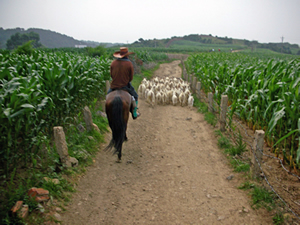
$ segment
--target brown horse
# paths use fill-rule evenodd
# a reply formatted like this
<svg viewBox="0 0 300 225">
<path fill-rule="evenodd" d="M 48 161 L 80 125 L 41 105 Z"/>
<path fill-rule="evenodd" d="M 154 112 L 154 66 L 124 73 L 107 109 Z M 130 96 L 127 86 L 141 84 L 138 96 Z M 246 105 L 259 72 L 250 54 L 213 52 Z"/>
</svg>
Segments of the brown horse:
<svg viewBox="0 0 300 225">
<path fill-rule="evenodd" d="M 109 93 L 106 97 L 106 106 L 105 104 L 106 114 L 108 119 L 109 125 L 112 131 L 112 138 L 109 144 L 104 150 L 111 150 L 114 146 L 115 150 L 113 154 L 118 154 L 118 162 L 120 162 L 122 155 L 122 145 L 124 141 L 127 141 L 126 131 L 127 129 L 127 125 L 129 117 L 129 112 L 132 112 L 133 108 L 132 103 L 132 98 L 130 94 L 126 91 L 122 90 L 116 90 Z"/>
</svg>

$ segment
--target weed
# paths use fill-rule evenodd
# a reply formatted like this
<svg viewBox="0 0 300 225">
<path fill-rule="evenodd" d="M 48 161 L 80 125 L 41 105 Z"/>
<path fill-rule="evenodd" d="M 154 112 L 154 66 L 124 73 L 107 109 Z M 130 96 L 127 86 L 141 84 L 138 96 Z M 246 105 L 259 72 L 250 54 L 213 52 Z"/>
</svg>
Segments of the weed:
<svg viewBox="0 0 300 225">
<path fill-rule="evenodd" d="M 263 187 L 259 187 L 255 186 L 251 192 L 252 202 L 253 203 L 252 206 L 253 207 L 257 209 L 261 207 L 265 207 L 268 211 L 272 210 L 274 208 L 274 204 L 273 193 L 269 191 Z"/>
<path fill-rule="evenodd" d="M 4 178 L 0 185 L 0 224 L 19 224 L 21 223 L 17 217 L 15 218 L 10 215 L 10 210 L 17 201 L 21 200 L 29 206 L 30 212 L 34 211 L 26 221 L 36 221 L 40 220 L 38 215 L 35 215 L 35 210 L 37 207 L 37 203 L 28 197 L 27 193 L 30 188 L 37 187 L 45 189 L 49 191 L 51 199 L 55 198 L 64 202 L 63 205 L 70 200 L 71 194 L 74 190 L 73 184 L 63 178 L 63 175 L 70 175 L 72 176 L 85 171 L 84 167 L 90 165 L 93 161 L 93 157 L 98 150 L 99 143 L 104 142 L 104 133 L 107 132 L 107 119 L 97 115 L 96 111 L 97 109 L 95 100 L 92 104 L 92 108 L 93 122 L 100 128 L 100 133 L 96 131 L 86 132 L 78 132 L 76 125 L 70 124 L 65 124 L 64 126 L 69 155 L 75 157 L 79 162 L 79 166 L 75 168 L 67 168 L 61 165 L 60 159 L 56 149 L 55 145 L 46 142 L 42 154 L 33 156 L 32 164 L 26 168 L 15 168 L 11 174 L 9 179 Z M 82 114 L 78 114 L 77 123 L 84 123 Z M 50 180 L 58 178 L 59 184 L 56 184 Z M 45 180 L 44 177 L 48 177 L 49 181 Z"/>
<path fill-rule="evenodd" d="M 254 188 L 256 186 L 254 184 L 249 182 L 250 181 L 247 181 L 243 183 L 238 187 L 238 189 L 247 190 Z"/>
<path fill-rule="evenodd" d="M 242 152 L 246 151 L 246 145 L 243 141 L 243 138 L 239 130 L 239 137 L 237 138 L 236 147 L 237 153 L 239 156 Z"/>
<path fill-rule="evenodd" d="M 230 147 L 226 149 L 225 148 L 225 153 L 226 153 L 232 156 L 238 155 L 242 154 L 241 153 L 238 148 L 234 147 L 236 146 L 232 146 Z"/>
<path fill-rule="evenodd" d="M 284 223 L 284 217 L 282 213 L 281 212 L 277 212 L 279 213 L 276 213 L 274 217 L 271 219 L 273 219 L 273 223 L 276 225 L 280 225 Z"/>
<path fill-rule="evenodd" d="M 208 108 L 206 104 L 201 102 L 199 102 L 198 109 L 199 112 L 203 113 L 207 113 L 208 112 Z"/>
<path fill-rule="evenodd" d="M 218 139 L 218 146 L 222 149 L 226 149 L 231 147 L 231 143 L 230 142 L 227 138 L 222 136 L 222 137 Z"/>
<path fill-rule="evenodd" d="M 233 167 L 235 172 L 246 172 L 250 170 L 250 165 L 247 163 L 245 163 L 237 159 L 234 158 L 230 160 L 230 162 Z"/>
<path fill-rule="evenodd" d="M 215 126 L 217 123 L 218 122 L 216 117 L 213 113 L 209 112 L 208 112 L 206 113 L 205 114 L 205 120 L 210 124 L 213 126 Z"/>
<path fill-rule="evenodd" d="M 222 132 L 220 130 L 216 130 L 214 131 L 216 136 L 219 137 L 217 136 L 222 137 L 223 137 Z"/>
</svg>

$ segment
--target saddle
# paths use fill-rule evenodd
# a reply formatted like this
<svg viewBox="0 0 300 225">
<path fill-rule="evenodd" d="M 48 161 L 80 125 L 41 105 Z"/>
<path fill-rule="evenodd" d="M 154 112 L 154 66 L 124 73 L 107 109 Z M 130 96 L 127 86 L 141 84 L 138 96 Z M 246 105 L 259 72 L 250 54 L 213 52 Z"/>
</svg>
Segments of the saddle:
<svg viewBox="0 0 300 225">
<path fill-rule="evenodd" d="M 112 91 L 112 92 L 117 90 L 121 90 L 125 91 L 130 94 L 130 95 L 132 98 L 132 100 L 131 105 L 133 109 L 136 107 L 137 107 L 136 102 L 134 96 L 132 96 L 127 88 L 128 87 L 124 87 L 120 88 L 111 89 Z"/>
</svg>

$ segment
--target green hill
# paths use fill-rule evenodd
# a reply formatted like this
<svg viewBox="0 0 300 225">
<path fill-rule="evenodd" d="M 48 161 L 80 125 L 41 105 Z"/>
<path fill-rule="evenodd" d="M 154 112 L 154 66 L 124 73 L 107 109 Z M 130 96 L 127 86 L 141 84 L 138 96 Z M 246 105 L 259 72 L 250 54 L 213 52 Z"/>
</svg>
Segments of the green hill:
<svg viewBox="0 0 300 225">
<path fill-rule="evenodd" d="M 53 31 L 35 28 L 31 28 L 26 30 L 22 28 L 6 29 L 2 29 L 4 28 L 0 27 L 0 49 L 5 49 L 6 47 L 6 42 L 10 37 L 16 33 L 21 33 L 19 34 L 34 32 L 39 34 L 40 38 L 40 42 L 44 47 L 49 48 L 58 48 L 71 47 L 75 47 L 75 45 L 81 45 L 89 47 L 95 47 L 99 45 L 103 45 L 107 47 L 111 47 L 112 46 L 120 44 L 118 43 L 102 43 L 90 41 L 80 41 L 66 35 L 61 34 Z"/>
<path fill-rule="evenodd" d="M 141 38 L 137 41 L 132 44 L 132 47 L 137 47 L 165 49 L 165 51 L 172 51 L 176 49 L 180 50 L 182 52 L 212 51 L 213 48 L 217 52 L 220 48 L 220 51 L 243 50 L 248 49 L 252 51 L 258 51 L 256 50 L 267 49 L 276 52 L 288 54 L 300 55 L 300 50 L 299 45 L 295 44 L 285 43 L 260 43 L 256 41 L 252 41 L 225 37 L 221 37 L 209 35 L 190 34 L 182 37 L 175 37 L 165 39 L 161 39 L 145 40 Z"/>
</svg>

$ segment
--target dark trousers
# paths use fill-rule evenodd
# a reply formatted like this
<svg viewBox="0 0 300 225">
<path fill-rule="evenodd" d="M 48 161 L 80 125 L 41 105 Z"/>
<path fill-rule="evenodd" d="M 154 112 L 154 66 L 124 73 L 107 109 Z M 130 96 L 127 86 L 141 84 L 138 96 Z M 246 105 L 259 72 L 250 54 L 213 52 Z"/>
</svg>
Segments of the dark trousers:
<svg viewBox="0 0 300 225">
<path fill-rule="evenodd" d="M 135 98 L 136 101 L 138 101 L 138 95 L 134 88 L 131 84 L 130 81 L 127 86 L 120 88 L 121 89 L 126 91 Z M 108 94 L 113 91 L 117 89 L 111 89 L 110 87 L 107 93 Z"/>
</svg>

